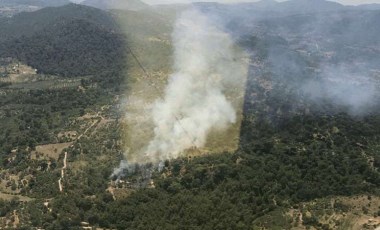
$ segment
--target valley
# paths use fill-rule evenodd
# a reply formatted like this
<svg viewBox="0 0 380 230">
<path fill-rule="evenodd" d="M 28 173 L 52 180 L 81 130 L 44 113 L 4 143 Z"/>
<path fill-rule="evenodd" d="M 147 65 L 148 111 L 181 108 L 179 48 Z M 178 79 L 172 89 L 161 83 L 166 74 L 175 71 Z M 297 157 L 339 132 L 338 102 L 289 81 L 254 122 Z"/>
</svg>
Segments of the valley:
<svg viewBox="0 0 380 230">
<path fill-rule="evenodd" d="M 177 158 L 163 160 L 158 171 L 152 162 L 120 165 L 141 155 L 155 134 L 152 113 L 153 102 L 164 97 L 173 69 L 175 45 L 172 34 L 178 17 L 190 6 L 184 5 L 150 6 L 138 1 L 123 5 L 118 1 L 107 6 L 101 1 L 86 1 L 88 6 L 74 4 L 45 8 L 28 13 L 8 14 L 0 22 L 0 228 L 9 229 L 317 229 L 377 229 L 380 225 L 380 171 L 380 96 L 378 25 L 379 11 L 350 8 L 321 0 L 317 6 L 309 7 L 306 0 L 291 0 L 283 3 L 267 2 L 226 5 L 215 3 L 195 3 L 196 9 L 205 14 L 233 39 L 235 52 L 239 54 L 235 61 L 249 69 L 245 80 L 238 78 L 236 87 L 223 90 L 237 115 L 236 122 L 223 130 L 210 130 L 204 147 L 188 149 Z M 305 13 L 296 12 L 293 4 L 302 4 Z M 32 22 L 34 29 L 27 29 Z"/>
</svg>

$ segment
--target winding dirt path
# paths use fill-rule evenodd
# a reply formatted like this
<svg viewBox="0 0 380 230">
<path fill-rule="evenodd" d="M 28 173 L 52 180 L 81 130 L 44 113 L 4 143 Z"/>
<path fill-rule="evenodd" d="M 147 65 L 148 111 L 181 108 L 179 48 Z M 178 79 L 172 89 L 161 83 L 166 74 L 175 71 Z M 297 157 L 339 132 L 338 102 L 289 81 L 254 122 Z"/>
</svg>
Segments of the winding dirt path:
<svg viewBox="0 0 380 230">
<path fill-rule="evenodd" d="M 78 141 L 84 134 L 85 136 L 87 132 L 100 121 L 96 120 L 94 121 L 93 122 L 84 132 L 85 133 L 83 133 L 78 137 Z"/>
<path fill-rule="evenodd" d="M 13 213 L 14 220 L 13 222 L 13 226 L 16 230 L 17 228 L 20 223 L 19 217 L 16 210 L 14 210 Z"/>
<path fill-rule="evenodd" d="M 61 177 L 58 181 L 59 187 L 60 192 L 64 192 L 63 191 L 62 179 L 64 178 L 66 167 L 67 169 L 67 152 L 65 152 L 64 159 L 63 164 L 64 162 L 64 164 L 61 170 Z"/>
</svg>

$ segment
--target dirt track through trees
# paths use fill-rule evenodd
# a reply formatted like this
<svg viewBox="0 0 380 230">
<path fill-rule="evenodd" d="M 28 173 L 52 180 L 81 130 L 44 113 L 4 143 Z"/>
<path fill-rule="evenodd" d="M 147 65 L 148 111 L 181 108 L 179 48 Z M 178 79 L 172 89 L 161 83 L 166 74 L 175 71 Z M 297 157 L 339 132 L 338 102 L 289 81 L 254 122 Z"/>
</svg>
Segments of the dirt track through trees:
<svg viewBox="0 0 380 230">
<path fill-rule="evenodd" d="M 63 192 L 63 188 L 62 181 L 64 179 L 65 171 L 67 167 L 67 152 L 65 152 L 63 163 L 64 164 L 61 170 L 61 176 L 59 180 L 58 179 L 59 188 L 60 192 Z"/>
</svg>

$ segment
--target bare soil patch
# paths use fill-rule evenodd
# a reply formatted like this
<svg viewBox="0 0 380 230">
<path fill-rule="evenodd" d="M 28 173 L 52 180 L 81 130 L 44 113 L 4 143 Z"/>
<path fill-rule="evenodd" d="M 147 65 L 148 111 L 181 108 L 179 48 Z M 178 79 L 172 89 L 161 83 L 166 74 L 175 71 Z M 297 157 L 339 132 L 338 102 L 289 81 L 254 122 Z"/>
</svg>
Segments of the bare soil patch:
<svg viewBox="0 0 380 230">
<path fill-rule="evenodd" d="M 73 142 L 67 142 L 65 143 L 52 144 L 42 145 L 36 146 L 36 150 L 32 152 L 31 158 L 34 159 L 38 159 L 38 157 L 42 155 L 42 156 L 52 158 L 56 160 L 58 160 L 59 156 L 63 150 L 63 149 L 67 148 L 73 144 Z"/>
</svg>

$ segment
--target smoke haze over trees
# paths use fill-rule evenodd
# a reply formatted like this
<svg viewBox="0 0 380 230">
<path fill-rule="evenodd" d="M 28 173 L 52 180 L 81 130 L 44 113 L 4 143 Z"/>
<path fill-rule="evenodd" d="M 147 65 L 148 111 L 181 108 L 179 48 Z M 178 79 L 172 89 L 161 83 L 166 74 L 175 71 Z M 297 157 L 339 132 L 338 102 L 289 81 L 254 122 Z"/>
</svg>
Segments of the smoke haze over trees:
<svg viewBox="0 0 380 230">
<path fill-rule="evenodd" d="M 355 218 L 378 221 L 380 186 L 380 43 L 380 11 L 364 7 L 348 7 L 325 1 L 295 0 L 281 3 L 267 2 L 226 5 L 215 3 L 198 3 L 193 5 L 197 11 L 188 11 L 180 17 L 183 6 L 148 7 L 140 11 L 102 10 L 73 4 L 61 7 L 44 9 L 0 19 L 0 227 L 22 229 L 36 228 L 51 229 L 77 229 L 85 227 L 119 229 L 287 229 L 305 228 L 326 229 L 364 229 Z M 123 77 L 151 85 L 147 78 L 132 78 L 142 72 L 132 72 L 131 52 L 125 52 L 127 44 L 138 55 L 158 44 L 174 48 L 172 77 L 162 83 L 168 87 L 153 107 L 152 114 L 157 115 L 151 144 L 148 158 L 161 162 L 159 171 L 151 162 L 131 165 L 124 157 L 125 149 L 124 99 L 131 87 Z M 236 113 L 224 92 L 241 80 L 243 75 L 248 77 L 244 93 L 244 104 L 238 150 L 188 157 L 180 152 L 192 145 L 175 117 L 200 141 L 194 140 L 197 148 L 207 141 L 207 130 L 234 123 Z M 155 28 L 138 37 L 125 37 L 115 19 L 128 14 L 129 24 L 148 25 Z M 175 27 L 172 40 L 166 40 L 162 34 L 155 36 L 157 30 Z M 116 172 L 120 177 L 110 178 L 113 169 L 121 162 L 121 170 Z M 172 51 L 169 49 L 153 55 L 159 60 Z M 52 144 L 50 155 L 37 152 Z M 344 203 L 343 199 L 352 199 L 358 207 Z M 356 198 L 364 196 L 369 205 Z M 63 193 L 59 191 L 58 180 L 62 183 Z"/>
</svg>

